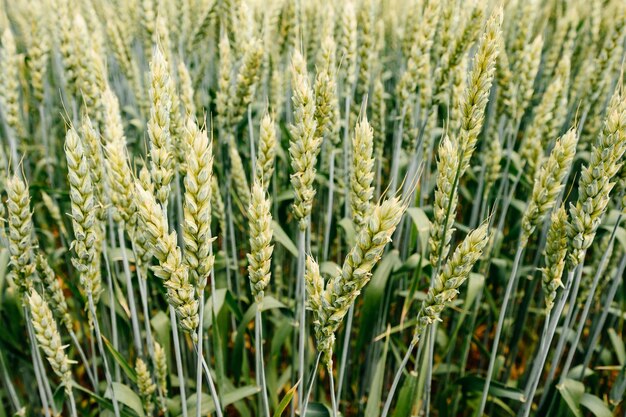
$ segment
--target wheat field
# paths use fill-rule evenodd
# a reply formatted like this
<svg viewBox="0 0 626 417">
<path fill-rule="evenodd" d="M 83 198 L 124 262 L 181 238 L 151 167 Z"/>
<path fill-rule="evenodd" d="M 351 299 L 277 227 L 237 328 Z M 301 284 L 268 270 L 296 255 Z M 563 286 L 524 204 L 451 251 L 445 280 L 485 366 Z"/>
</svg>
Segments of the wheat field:
<svg viewBox="0 0 626 417">
<path fill-rule="evenodd" d="M 626 90 L 626 3 L 620 0 L 236 0 L 6 0 L 0 6 L 0 416 L 339 417 L 626 416 L 626 229 Z"/>
</svg>

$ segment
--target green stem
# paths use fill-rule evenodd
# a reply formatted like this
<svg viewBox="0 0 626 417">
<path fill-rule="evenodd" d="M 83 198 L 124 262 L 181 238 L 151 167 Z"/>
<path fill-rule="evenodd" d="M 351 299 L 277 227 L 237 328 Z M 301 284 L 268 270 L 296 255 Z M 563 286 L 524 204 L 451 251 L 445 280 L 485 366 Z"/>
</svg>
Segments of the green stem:
<svg viewBox="0 0 626 417">
<path fill-rule="evenodd" d="M 490 359 L 485 382 L 482 393 L 481 401 L 479 406 L 477 415 L 482 416 L 486 405 L 488 393 L 491 381 L 493 377 L 493 373 L 497 356 L 499 342 L 505 319 L 509 301 L 513 292 L 513 288 L 517 281 L 517 273 L 525 246 L 520 243 L 517 249 L 513 263 L 513 267 L 507 285 L 501 307 L 490 355 Z"/>
<path fill-rule="evenodd" d="M 88 297 L 89 310 L 91 315 L 98 347 L 104 367 L 105 378 L 106 378 L 108 388 L 111 393 L 111 398 L 115 417 L 120 417 L 119 407 L 112 384 L 112 379 L 105 350 L 102 341 L 102 337 L 97 319 L 95 306 L 94 303 L 93 296 L 90 291 L 87 295 Z"/>
</svg>

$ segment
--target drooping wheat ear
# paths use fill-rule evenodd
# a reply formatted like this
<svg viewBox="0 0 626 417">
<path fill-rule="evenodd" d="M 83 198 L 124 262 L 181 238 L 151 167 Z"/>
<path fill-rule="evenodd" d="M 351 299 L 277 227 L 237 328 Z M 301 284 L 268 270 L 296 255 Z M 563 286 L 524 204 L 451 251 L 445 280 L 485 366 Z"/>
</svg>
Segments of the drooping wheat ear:
<svg viewBox="0 0 626 417">
<path fill-rule="evenodd" d="M 338 53 L 338 58 L 342 63 L 338 70 L 338 78 L 340 83 L 342 83 L 342 92 L 344 97 L 350 95 L 356 81 L 357 57 L 357 22 L 354 2 L 349 0 L 344 3 L 340 13 L 340 18 L 338 23 L 339 29 L 339 34 L 337 39 Z"/>
<path fill-rule="evenodd" d="M 516 108 L 515 121 L 519 120 L 528 106 L 532 97 L 534 90 L 533 85 L 538 72 L 541 59 L 541 55 L 543 44 L 543 39 L 541 35 L 538 35 L 533 42 L 525 45 L 519 63 L 513 71 L 514 80 L 516 87 Z"/>
<path fill-rule="evenodd" d="M 473 59 L 473 65 L 469 77 L 469 81 L 461 102 L 461 129 L 458 140 L 461 147 L 461 175 L 465 172 L 469 166 L 471 158 L 476 146 L 477 139 L 483 125 L 486 106 L 494 75 L 496 61 L 499 50 L 497 46 L 501 35 L 502 7 L 498 6 L 487 22 L 484 34 L 478 42 L 476 54 Z"/>
<path fill-rule="evenodd" d="M 270 211 L 271 201 L 266 197 L 266 193 L 259 181 L 255 181 L 252 188 L 250 204 L 248 210 L 250 241 L 251 250 L 247 257 L 249 265 L 248 270 L 252 295 L 253 295 L 257 303 L 261 303 L 263 299 L 265 290 L 269 284 L 271 276 L 270 270 L 273 247 L 271 243 L 273 234 L 271 226 L 272 219 Z"/>
<path fill-rule="evenodd" d="M 162 395 L 166 397 L 168 392 L 167 387 L 167 360 L 165 351 L 159 343 L 155 341 L 154 344 L 154 355 L 155 367 L 154 367 L 157 385 Z"/>
<path fill-rule="evenodd" d="M 372 185 L 374 179 L 373 136 L 373 131 L 369 124 L 366 115 L 357 123 L 352 141 L 352 165 L 350 173 L 350 197 L 351 211 L 357 232 L 363 227 L 372 209 L 371 201 L 373 196 L 374 187 Z"/>
<path fill-rule="evenodd" d="M 177 245 L 177 239 L 176 232 L 169 233 L 167 221 L 154 196 L 143 188 L 140 184 L 136 183 L 137 203 L 137 209 L 146 229 L 150 249 L 160 264 L 153 267 L 155 275 L 163 279 L 168 303 L 174 308 L 179 319 L 179 324 L 184 331 L 190 333 L 193 339 L 197 337 L 196 331 L 199 322 L 198 311 L 198 301 L 196 297 L 195 290 L 189 279 L 188 268 L 183 262 L 180 249 Z"/>
<path fill-rule="evenodd" d="M 568 263 L 571 268 L 578 266 L 582 262 L 586 251 L 592 243 L 603 216 L 610 200 L 609 196 L 614 185 L 613 179 L 623 164 L 623 156 L 626 149 L 626 98 L 620 85 L 612 97 L 604 127 L 592 149 L 588 165 L 582 168 L 578 191 L 579 195 L 576 204 L 570 204 L 570 221 L 567 228 L 568 240 Z"/>
<path fill-rule="evenodd" d="M 222 34 L 218 47 L 219 51 L 218 84 L 216 95 L 216 100 L 217 120 L 221 135 L 225 135 L 230 128 L 230 115 L 232 98 L 232 65 L 231 50 L 229 40 L 227 34 Z"/>
<path fill-rule="evenodd" d="M 258 39 L 252 38 L 245 46 L 241 67 L 237 76 L 233 97 L 231 113 L 231 123 L 236 124 L 244 114 L 248 106 L 252 101 L 259 78 L 261 64 L 263 56 L 263 43 Z"/>
<path fill-rule="evenodd" d="M 178 65 L 178 76 L 180 81 L 181 99 L 185 112 L 185 116 L 196 116 L 196 108 L 194 96 L 194 90 L 192 80 L 187 67 L 182 59 Z"/>
<path fill-rule="evenodd" d="M 317 125 L 314 117 L 315 109 L 315 99 L 310 85 L 305 60 L 299 52 L 295 51 L 292 58 L 292 87 L 293 93 L 292 98 L 294 113 L 293 124 L 290 125 L 291 138 L 289 150 L 293 172 L 291 176 L 291 182 L 296 194 L 294 205 L 294 212 L 299 222 L 300 230 L 305 230 L 308 224 L 315 192 L 313 185 L 315 178 L 317 156 L 320 150 L 322 139 L 315 135 Z"/>
<path fill-rule="evenodd" d="M 50 52 L 51 44 L 48 25 L 49 23 L 46 18 L 44 9 L 38 12 L 33 9 L 33 17 L 31 21 L 32 37 L 31 35 L 27 51 L 28 58 L 27 62 L 29 70 L 30 79 L 33 90 L 33 94 L 38 104 L 43 102 L 45 92 L 44 87 L 46 74 Z"/>
<path fill-rule="evenodd" d="M 332 354 L 335 337 L 334 333 L 338 328 L 347 312 L 371 277 L 371 271 L 379 260 L 387 243 L 391 241 L 391 237 L 401 219 L 406 208 L 406 204 L 397 197 L 393 197 L 374 207 L 357 237 L 356 243 L 346 257 L 341 271 L 328 282 L 321 297 L 312 292 L 312 298 L 322 298 L 321 308 L 314 312 L 314 319 L 319 323 L 315 328 L 317 348 L 323 354 L 323 362 L 329 367 L 332 363 Z M 319 278 L 311 279 L 315 288 L 319 287 Z"/>
<path fill-rule="evenodd" d="M 162 206 L 166 206 L 170 192 L 174 170 L 173 170 L 175 159 L 173 154 L 170 125 L 172 101 L 170 95 L 170 78 L 168 65 L 157 44 L 150 65 L 150 99 L 151 103 L 150 116 L 147 127 L 150 143 L 151 173 L 158 200 Z"/>
<path fill-rule="evenodd" d="M 258 148 L 258 153 L 256 163 L 256 169 L 255 178 L 261 185 L 264 191 L 267 192 L 271 180 L 274 172 L 276 154 L 278 144 L 276 134 L 276 129 L 274 121 L 269 114 L 265 114 L 261 120 L 259 141 Z"/>
<path fill-rule="evenodd" d="M 242 208 L 248 207 L 250 200 L 250 189 L 245 169 L 234 139 L 230 136 L 228 149 L 231 165 L 231 172 L 232 180 L 234 184 L 236 193 L 240 200 Z"/>
<path fill-rule="evenodd" d="M 433 220 L 431 224 L 429 239 L 430 261 L 432 266 L 436 268 L 439 263 L 446 259 L 450 248 L 450 241 L 454 230 L 453 226 L 456 215 L 458 196 L 458 186 L 455 186 L 455 177 L 459 168 L 459 145 L 457 141 L 451 141 L 446 134 L 441 141 L 438 152 L 437 173 L 436 185 L 433 206 Z"/>
<path fill-rule="evenodd" d="M 562 107 L 567 108 L 566 104 L 559 98 L 566 97 L 563 93 L 563 89 L 566 88 L 565 79 L 565 75 L 562 76 L 565 67 L 569 73 L 569 59 L 567 55 L 558 65 L 561 70 L 557 70 L 555 76 L 544 94 L 540 103 L 534 111 L 534 118 L 528 130 L 527 135 L 522 143 L 520 150 L 520 155 L 526 163 L 525 173 L 528 178 L 533 178 L 537 169 L 543 163 L 543 154 L 546 143 L 544 138 L 551 138 L 556 136 L 560 128 L 558 113 Z"/>
<path fill-rule="evenodd" d="M 213 266 L 214 259 L 210 252 L 210 247 L 212 243 L 211 232 L 211 205 L 213 160 L 212 143 L 208 138 L 206 130 L 200 130 L 193 119 L 189 116 L 185 131 L 185 139 L 189 152 L 187 156 L 187 169 L 184 181 L 185 188 L 184 203 L 183 241 L 184 245 L 184 261 L 189 267 L 191 282 L 197 285 L 199 292 L 203 291 L 209 274 Z"/>
<path fill-rule="evenodd" d="M 51 311 L 46 301 L 33 289 L 28 298 L 30 309 L 32 315 L 31 319 L 39 346 L 44 353 L 54 372 L 61 380 L 65 388 L 66 392 L 72 389 L 71 363 L 65 351 L 65 347 L 62 343 L 58 328 Z"/>
<path fill-rule="evenodd" d="M 7 198 L 6 206 L 8 213 L 7 212 L 9 251 L 11 255 L 10 263 L 12 271 L 12 276 L 22 295 L 27 294 L 32 287 L 35 268 L 34 257 L 34 247 L 37 245 L 33 238 L 33 229 L 32 214 L 30 208 L 30 197 L 28 187 L 25 181 L 15 175 L 6 182 Z"/>
<path fill-rule="evenodd" d="M 317 71 L 314 88 L 315 98 L 315 119 L 317 123 L 315 135 L 318 137 L 329 138 L 335 146 L 339 146 L 339 137 L 337 134 L 339 119 L 339 105 L 337 93 L 337 85 L 336 62 L 335 54 L 336 46 L 332 36 L 328 36 L 323 39 L 319 54 L 317 61 Z"/>
<path fill-rule="evenodd" d="M 53 270 L 50 266 L 47 259 L 41 252 L 36 255 L 36 269 L 39 277 L 44 285 L 44 289 L 49 303 L 56 316 L 68 330 L 73 328 L 72 321 L 68 311 L 68 307 L 60 283 L 57 279 Z"/>
<path fill-rule="evenodd" d="M 75 239 L 72 243 L 76 257 L 72 259 L 73 266 L 80 272 L 80 283 L 87 296 L 92 295 L 95 303 L 101 293 L 101 284 L 99 264 L 99 259 L 96 248 L 100 226 L 96 217 L 96 201 L 88 164 L 83 145 L 74 128 L 70 128 L 66 134 L 65 149 L 68 171 L 68 179 L 70 186 L 71 212 Z"/>
<path fill-rule="evenodd" d="M 26 131 L 22 121 L 20 110 L 20 101 L 19 97 L 21 89 L 19 80 L 20 58 L 17 52 L 14 38 L 10 29 L 6 28 L 2 35 L 0 51 L 0 107 L 7 126 L 20 138 L 25 137 Z"/>
<path fill-rule="evenodd" d="M 563 181 L 569 172 L 576 152 L 576 148 L 578 140 L 575 129 L 570 129 L 567 133 L 562 136 L 556 143 L 547 161 L 536 174 L 531 199 L 524 213 L 522 220 L 522 227 L 521 244 L 525 246 L 536 227 L 542 223 L 546 215 L 551 211 L 555 204 L 559 194 L 565 185 Z"/>
<path fill-rule="evenodd" d="M 561 280 L 564 269 L 568 243 L 566 231 L 567 227 L 567 213 L 563 204 L 551 215 L 551 224 L 547 234 L 546 246 L 544 252 L 545 262 L 545 266 L 542 270 L 542 282 L 547 312 L 552 309 L 558 288 L 564 286 Z"/>
<path fill-rule="evenodd" d="M 135 366 L 135 370 L 137 375 L 137 383 L 143 406 L 146 415 L 153 415 L 154 407 L 153 399 L 152 399 L 157 387 L 153 381 L 147 366 L 145 362 L 141 358 L 137 358 Z"/>
<path fill-rule="evenodd" d="M 418 315 L 419 319 L 415 329 L 414 340 L 417 341 L 421 336 L 429 325 L 440 320 L 440 315 L 444 308 L 455 298 L 458 293 L 458 289 L 468 277 L 471 270 L 474 265 L 480 258 L 488 242 L 488 224 L 486 223 L 471 232 L 457 248 L 452 255 L 436 278 L 429 290 L 427 296 L 422 305 Z"/>
<path fill-rule="evenodd" d="M 105 145 L 105 164 L 110 181 L 110 192 L 109 197 L 113 207 L 113 220 L 118 223 L 122 222 L 130 223 L 133 212 L 132 204 L 133 198 L 133 177 L 127 154 L 126 142 L 120 112 L 118 100 L 116 96 L 111 90 L 107 88 L 102 96 L 104 111 L 104 116 L 103 133 Z"/>
</svg>

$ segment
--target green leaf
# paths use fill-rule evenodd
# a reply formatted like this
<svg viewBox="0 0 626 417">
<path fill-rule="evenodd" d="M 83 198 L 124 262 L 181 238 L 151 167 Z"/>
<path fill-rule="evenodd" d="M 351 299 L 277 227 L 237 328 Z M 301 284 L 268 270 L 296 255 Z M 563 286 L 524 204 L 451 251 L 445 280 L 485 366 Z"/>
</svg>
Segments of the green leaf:
<svg viewBox="0 0 626 417">
<path fill-rule="evenodd" d="M 416 372 L 412 371 L 406 376 L 398 395 L 398 399 L 392 417 L 410 417 L 414 398 L 416 397 L 418 385 L 418 376 Z"/>
<path fill-rule="evenodd" d="M 584 417 L 580 409 L 580 405 L 582 397 L 584 394 L 584 386 L 581 382 L 570 379 L 565 379 L 562 384 L 557 385 L 557 389 L 560 393 L 562 398 L 565 402 L 572 413 L 577 417 Z"/>
<path fill-rule="evenodd" d="M 99 405 L 107 410 L 113 411 L 113 405 L 111 400 L 100 396 L 78 384 L 73 384 L 73 389 L 80 391 L 88 395 L 94 399 Z M 120 415 L 123 417 L 138 417 L 138 414 L 132 412 L 124 407 L 120 407 Z M 106 415 L 103 411 L 102 415 Z"/>
<path fill-rule="evenodd" d="M 579 404 L 591 411 L 594 416 L 599 417 L 612 417 L 613 414 L 606 404 L 602 400 L 596 396 L 589 394 L 585 393 L 582 397 Z"/>
<path fill-rule="evenodd" d="M 507 386 L 497 381 L 492 381 L 489 388 L 489 394 L 494 397 L 504 398 L 520 402 L 523 402 L 523 394 L 521 390 Z M 468 375 L 458 380 L 457 383 L 461 385 L 464 392 L 482 392 L 485 383 L 485 379 L 474 375 Z"/>
<path fill-rule="evenodd" d="M 299 256 L 298 255 L 298 251 L 295 245 L 282 228 L 277 222 L 273 220 L 272 223 L 273 236 L 275 241 L 279 243 L 289 252 L 295 257 Z"/>
<path fill-rule="evenodd" d="M 422 249 L 427 248 L 428 241 L 430 232 L 430 221 L 427 216 L 423 209 L 416 207 L 411 207 L 406 210 L 406 212 L 411 218 L 417 230 L 420 241 L 420 246 Z"/>
<path fill-rule="evenodd" d="M 276 408 L 274 412 L 273 417 L 281 417 L 284 411 L 291 401 L 295 393 L 300 382 L 299 380 L 293 387 L 289 389 L 281 401 Z"/>
<path fill-rule="evenodd" d="M 235 381 L 238 381 L 241 374 L 241 369 L 243 361 L 244 337 L 248 325 L 254 318 L 257 307 L 256 303 L 254 303 L 247 310 L 238 326 L 233 349 L 232 360 L 233 371 L 235 376 Z M 286 306 L 271 296 L 266 296 L 263 301 L 262 307 L 262 311 L 279 308 L 286 308 Z"/>
<path fill-rule="evenodd" d="M 133 383 L 137 383 L 137 375 L 134 369 L 118 351 L 114 349 L 114 348 L 107 338 L 103 336 L 102 338 L 104 341 L 107 348 L 113 357 L 115 361 L 119 364 L 124 372 L 127 376 Z"/>
<path fill-rule="evenodd" d="M 614 328 L 608 329 L 608 334 L 612 344 L 619 363 L 620 365 L 624 365 L 626 362 L 626 350 L 623 339 L 617 334 Z"/>
<path fill-rule="evenodd" d="M 381 305 L 385 294 L 385 288 L 393 270 L 400 262 L 399 257 L 399 252 L 396 250 L 392 250 L 385 255 L 381 260 L 363 294 L 363 303 L 361 307 L 361 315 L 359 327 L 357 346 L 357 351 L 360 351 L 361 347 L 370 343 L 378 324 Z"/>
<path fill-rule="evenodd" d="M 315 403 L 309 403 L 307 407 L 306 413 L 306 417 L 331 417 L 331 410 L 325 404 L 313 402 Z"/>
<path fill-rule="evenodd" d="M 117 382 L 113 382 L 112 386 L 115 397 L 117 401 L 127 406 L 132 410 L 140 417 L 145 417 L 141 400 L 139 397 L 132 389 L 125 385 Z M 111 398 L 110 389 L 105 394 L 105 398 Z"/>
<path fill-rule="evenodd" d="M 367 403 L 365 411 L 365 417 L 377 417 L 380 412 L 381 399 L 384 381 L 384 376 L 386 360 L 389 344 L 389 334 L 388 332 L 381 356 L 378 360 L 370 389 Z"/>
<path fill-rule="evenodd" d="M 353 221 L 347 218 L 344 218 L 338 222 L 338 225 L 344 230 L 346 242 L 349 248 L 354 247 L 356 240 L 356 231 L 354 227 Z"/>
<path fill-rule="evenodd" d="M 224 408 L 237 402 L 254 395 L 260 392 L 260 388 L 256 386 L 244 386 L 225 393 L 221 398 L 221 406 Z M 201 399 L 201 410 L 204 416 L 205 415 L 215 412 L 215 406 L 211 396 L 203 393 Z M 187 409 L 190 416 L 195 415 L 196 409 L 196 395 L 194 394 L 188 397 L 187 401 L 189 405 Z"/>
</svg>

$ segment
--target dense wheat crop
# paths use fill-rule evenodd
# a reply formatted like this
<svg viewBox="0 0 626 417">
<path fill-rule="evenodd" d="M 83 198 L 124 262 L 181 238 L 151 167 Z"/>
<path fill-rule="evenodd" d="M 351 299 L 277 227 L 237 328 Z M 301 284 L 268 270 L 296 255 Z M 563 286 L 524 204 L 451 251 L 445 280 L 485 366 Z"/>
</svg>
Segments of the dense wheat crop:
<svg viewBox="0 0 626 417">
<path fill-rule="evenodd" d="M 623 0 L 9 0 L 0 2 L 0 416 L 339 417 L 623 416 L 626 412 L 626 229 L 626 93 L 625 89 L 626 4 Z"/>
</svg>

